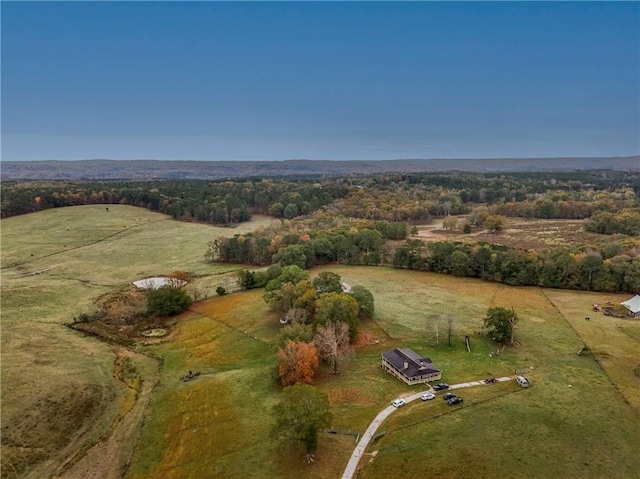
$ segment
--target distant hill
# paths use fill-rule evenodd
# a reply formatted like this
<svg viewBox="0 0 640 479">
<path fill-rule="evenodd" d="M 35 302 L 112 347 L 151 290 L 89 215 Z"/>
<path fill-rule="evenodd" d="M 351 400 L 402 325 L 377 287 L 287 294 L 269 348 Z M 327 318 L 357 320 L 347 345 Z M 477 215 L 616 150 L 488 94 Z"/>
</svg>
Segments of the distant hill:
<svg viewBox="0 0 640 479">
<path fill-rule="evenodd" d="M 318 175 L 327 176 L 352 176 L 385 173 L 431 172 L 438 171 L 497 172 L 552 171 L 567 171 L 599 169 L 628 171 L 640 169 L 640 156 L 625 157 L 571 158 L 513 158 L 491 159 L 410 159 L 367 161 L 293 160 L 279 161 L 169 161 L 147 160 L 105 160 L 101 159 L 72 161 L 3 161 L 0 165 L 0 179 L 5 180 L 78 179 L 209 179 L 253 177 L 304 176 Z"/>
</svg>

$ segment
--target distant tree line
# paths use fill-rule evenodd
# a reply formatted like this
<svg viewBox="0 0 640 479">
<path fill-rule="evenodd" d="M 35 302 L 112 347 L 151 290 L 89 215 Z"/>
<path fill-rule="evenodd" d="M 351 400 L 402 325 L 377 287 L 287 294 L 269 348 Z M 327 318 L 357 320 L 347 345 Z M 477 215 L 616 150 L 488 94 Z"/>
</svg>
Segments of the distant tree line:
<svg viewBox="0 0 640 479">
<path fill-rule="evenodd" d="M 494 204 L 506 202 L 520 202 L 527 199 L 532 200 L 541 193 L 557 192 L 561 194 L 591 192 L 604 193 L 616 190 L 629 190 L 640 197 L 640 171 L 581 170 L 568 172 L 534 172 L 488 173 L 451 172 L 429 173 L 414 173 L 393 177 L 394 181 L 409 184 L 438 185 L 444 189 L 458 192 L 463 202 Z"/>
<path fill-rule="evenodd" d="M 409 239 L 395 250 L 393 257 L 393 266 L 469 277 L 473 277 L 515 285 L 531 285 L 555 288 L 605 291 L 610 292 L 640 292 L 640 251 L 635 241 L 627 244 L 624 240 L 606 244 L 599 248 L 591 249 L 564 247 L 543 251 L 534 251 L 522 250 L 500 245 L 481 243 L 472 244 L 456 242 L 426 242 L 416 239 Z"/>
<path fill-rule="evenodd" d="M 142 207 L 170 215 L 176 219 L 217 224 L 232 224 L 249 220 L 252 214 L 265 214 L 284 219 L 307 216 L 323 208 L 331 214 L 370 220 L 427 224 L 431 218 L 469 213 L 476 204 L 487 204 L 494 215 L 540 218 L 587 218 L 597 212 L 618 213 L 626 209 L 637 208 L 640 194 L 640 172 L 582 171 L 568 173 L 563 172 L 490 174 L 452 172 L 444 173 L 421 173 L 339 178 L 253 179 L 208 181 L 196 180 L 120 181 L 49 181 L 27 182 L 5 181 L 0 184 L 0 213 L 3 218 L 57 207 L 93 204 L 125 204 Z"/>
<path fill-rule="evenodd" d="M 543 251 L 518 249 L 506 246 L 486 243 L 438 242 L 427 242 L 417 239 L 408 239 L 400 245 L 387 241 L 407 238 L 408 224 L 334 218 L 321 229 L 310 227 L 314 222 L 323 223 L 316 214 L 312 219 L 284 223 L 276 227 L 230 238 L 219 238 L 211 243 L 206 256 L 208 260 L 265 266 L 277 264 L 281 267 L 293 265 L 303 269 L 318 265 L 337 262 L 347 264 L 384 265 L 485 279 L 512 285 L 531 285 L 557 288 L 621 292 L 632 292 L 640 290 L 640 248 L 636 240 L 615 237 L 594 247 L 566 246 Z M 265 272 L 244 270 L 240 274 L 241 286 L 246 289 L 264 287 L 270 279 Z M 485 228 L 493 216 L 489 216 L 484 220 Z"/>
<path fill-rule="evenodd" d="M 58 207 L 94 204 L 124 204 L 141 207 L 169 215 L 176 219 L 217 224 L 230 224 L 248 221 L 252 214 L 266 214 L 280 218 L 290 218 L 309 214 L 347 194 L 348 188 L 342 181 L 294 180 L 247 180 L 238 181 L 217 181 L 179 180 L 127 182 L 37 182 L 31 183 L 3 182 L 0 186 L 2 218 Z"/>
</svg>

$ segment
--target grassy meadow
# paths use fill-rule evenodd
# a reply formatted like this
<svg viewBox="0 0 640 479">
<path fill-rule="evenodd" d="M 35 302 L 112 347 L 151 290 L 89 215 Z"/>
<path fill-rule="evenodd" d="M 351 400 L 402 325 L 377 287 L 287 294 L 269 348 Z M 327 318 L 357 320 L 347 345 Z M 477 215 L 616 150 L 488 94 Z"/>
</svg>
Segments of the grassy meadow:
<svg viewBox="0 0 640 479">
<path fill-rule="evenodd" d="M 164 215 L 124 205 L 90 205 L 56 209 L 4 219 L 0 223 L 2 354 L 2 477 L 45 477 L 76 451 L 104 437 L 130 401 L 130 394 L 113 376 L 115 353 L 113 347 L 101 341 L 87 337 L 64 326 L 76 315 L 90 310 L 96 298 L 116 288 L 125 288 L 136 279 L 183 270 L 199 276 L 193 284 L 207 295 L 220 283 L 225 271 L 234 270 L 235 266 L 213 266 L 203 261 L 207 243 L 217 236 L 252 230 L 269 222 L 265 217 L 232 229 L 177 222 Z"/>
<path fill-rule="evenodd" d="M 627 297 L 509 287 L 476 280 L 387 268 L 330 266 L 314 269 L 338 272 L 348 284 L 366 286 L 376 296 L 376 318 L 363 323 L 353 351 L 336 377 L 322 368 L 315 383 L 330 396 L 334 427 L 363 432 L 375 415 L 393 399 L 424 389 L 406 386 L 379 369 L 380 353 L 393 347 L 409 347 L 430 358 L 444 371 L 443 381 L 455 383 L 526 371 L 534 386 L 526 391 L 512 382 L 460 390 L 465 406 L 450 408 L 439 398 L 427 403 L 418 401 L 398 410 L 380 428 L 386 434 L 371 445 L 361 463 L 359 478 L 439 477 L 636 477 L 640 464 L 637 447 L 640 442 L 640 405 L 631 401 L 640 386 L 629 377 L 638 360 L 638 341 L 616 327 L 620 320 L 628 330 L 640 332 L 640 323 L 601 317 L 585 321 L 595 297 L 616 301 Z M 164 357 L 164 369 L 127 478 L 238 477 L 290 478 L 340 477 L 355 443 L 355 436 L 321 433 L 317 461 L 311 466 L 302 463 L 303 450 L 273 440 L 269 433 L 272 422 L 270 411 L 280 390 L 276 378 L 276 336 L 281 326 L 262 301 L 260 289 L 201 301 L 179 318 L 178 327 L 162 345 L 147 346 L 147 350 Z M 521 319 L 516 331 L 517 345 L 490 356 L 498 348 L 479 333 L 483 316 L 489 306 L 514 306 Z M 603 330 L 630 339 L 619 347 L 619 360 L 604 363 L 596 353 L 575 354 L 585 342 L 596 345 Z M 432 321 L 448 311 L 456 317 L 451 347 L 441 325 L 437 346 Z M 178 379 L 188 370 L 201 371 L 202 376 L 185 384 Z M 464 347 L 464 335 L 471 337 L 471 354 Z M 573 322 L 594 330 L 574 330 Z"/>
<path fill-rule="evenodd" d="M 208 265 L 204 260 L 207 243 L 215 237 L 249 231 L 269 222 L 264 217 L 230 230 L 173 221 L 162 215 L 125 205 L 67 207 L 2 220 L 0 257 L 2 262 L 2 478 L 90 477 L 91 467 L 63 468 L 63 461 L 106 437 L 132 405 L 132 392 L 113 376 L 115 365 L 123 350 L 63 326 L 75 316 L 90 309 L 96 299 L 135 280 L 179 270 L 191 273 L 195 279 L 188 287 L 206 297 L 178 318 L 169 336 L 137 348 L 136 353 L 162 359 L 159 368 L 132 357 L 147 385 L 158 374 L 148 406 L 140 412 L 142 428 L 121 444 L 117 454 L 104 456 L 119 467 L 111 471 L 94 469 L 101 477 L 152 478 L 340 478 L 355 444 L 355 435 L 321 433 L 315 464 L 305 465 L 301 447 L 280 442 L 271 437 L 271 409 L 281 390 L 277 380 L 276 343 L 281 326 L 263 302 L 261 289 L 214 297 L 215 286 L 229 282 L 234 265 Z M 443 370 L 443 382 L 456 383 L 525 371 L 534 386 L 523 390 L 514 381 L 460 390 L 465 404 L 451 409 L 440 399 L 414 402 L 396 411 L 379 429 L 386 433 L 370 446 L 360 465 L 359 479 L 399 477 L 634 478 L 640 469 L 640 378 L 633 372 L 640 362 L 640 321 L 607 317 L 591 312 L 591 304 L 626 300 L 629 296 L 505 286 L 478 280 L 381 267 L 333 266 L 313 269 L 312 275 L 328 270 L 340 274 L 347 284 L 366 286 L 375 296 L 376 316 L 362 323 L 353 350 L 336 376 L 322 367 L 315 383 L 330 396 L 334 428 L 363 432 L 377 413 L 395 398 L 425 389 L 419 386 L 409 387 L 379 369 L 381 352 L 396 347 L 408 347 L 429 358 Z M 521 320 L 515 331 L 516 344 L 496 354 L 498 347 L 481 334 L 483 317 L 490 306 L 514 307 Z M 448 312 L 455 317 L 450 347 L 445 326 L 437 321 Z M 200 376 L 186 383 L 179 379 L 189 370 L 202 372 Z M 464 335 L 470 336 L 471 354 L 465 348 Z M 576 354 L 586 344 L 590 350 Z"/>
</svg>

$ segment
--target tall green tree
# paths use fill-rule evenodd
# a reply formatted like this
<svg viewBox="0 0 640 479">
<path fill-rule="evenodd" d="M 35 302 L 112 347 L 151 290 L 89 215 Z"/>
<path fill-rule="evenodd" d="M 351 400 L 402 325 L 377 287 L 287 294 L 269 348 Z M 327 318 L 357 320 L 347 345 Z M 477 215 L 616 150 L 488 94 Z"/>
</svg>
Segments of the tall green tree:
<svg viewBox="0 0 640 479">
<path fill-rule="evenodd" d="M 316 290 L 308 280 L 301 280 L 294 284 L 289 282 L 283 284 L 279 289 L 265 292 L 263 296 L 265 302 L 271 306 L 271 308 L 284 314 L 294 308 L 300 308 L 311 312 L 316 298 Z"/>
<path fill-rule="evenodd" d="M 341 277 L 337 274 L 329 271 L 325 271 L 320 273 L 313 281 L 312 283 L 319 293 L 326 293 L 333 292 L 338 293 L 342 292 Z"/>
<path fill-rule="evenodd" d="M 279 401 L 273 409 L 275 419 L 274 434 L 283 439 L 292 439 L 300 441 L 305 445 L 306 451 L 305 461 L 309 462 L 313 461 L 313 456 L 317 449 L 318 439 L 318 432 L 321 428 L 326 427 L 330 424 L 331 415 L 329 409 L 329 403 L 328 396 L 315 387 L 301 384 L 297 384 L 292 386 L 284 388 Z"/>
<path fill-rule="evenodd" d="M 460 251 L 454 251 L 451 256 L 451 269 L 453 274 L 457 276 L 465 276 L 467 271 L 467 265 L 469 261 L 468 256 L 464 252 Z"/>
<path fill-rule="evenodd" d="M 304 246 L 299 244 L 294 244 L 279 249 L 279 251 L 274 255 L 272 259 L 283 267 L 295 265 L 303 269 L 307 268 L 308 260 Z"/>
<path fill-rule="evenodd" d="M 315 321 L 317 325 L 326 325 L 338 322 L 345 322 L 349 327 L 349 334 L 352 341 L 357 332 L 359 310 L 357 301 L 352 297 L 345 293 L 326 293 L 321 295 L 316 302 L 316 312 Z"/>
<path fill-rule="evenodd" d="M 270 267 L 268 271 L 270 279 L 265 286 L 265 291 L 272 291 L 280 288 L 284 283 L 293 283 L 295 284 L 302 280 L 309 280 L 309 272 L 298 266 L 294 265 L 289 266 L 286 266 L 280 269 Z M 272 274 L 279 274 L 274 278 Z M 271 273 L 272 269 L 274 273 Z"/>
<path fill-rule="evenodd" d="M 589 252 L 582 260 L 579 264 L 578 267 L 582 289 L 591 290 L 592 288 L 593 278 L 602 268 L 603 264 L 603 260 L 599 252 Z"/>
<path fill-rule="evenodd" d="M 519 318 L 514 310 L 501 307 L 492 307 L 487 311 L 487 315 L 484 319 L 484 325 L 488 332 L 489 337 L 495 341 L 502 343 L 513 342 L 513 332 L 515 324 L 517 323 Z"/>
<path fill-rule="evenodd" d="M 357 285 L 352 287 L 349 293 L 357 302 L 359 311 L 359 315 L 361 318 L 364 317 L 372 318 L 375 312 L 374 297 L 370 291 L 364 287 L 359 285 Z"/>
</svg>

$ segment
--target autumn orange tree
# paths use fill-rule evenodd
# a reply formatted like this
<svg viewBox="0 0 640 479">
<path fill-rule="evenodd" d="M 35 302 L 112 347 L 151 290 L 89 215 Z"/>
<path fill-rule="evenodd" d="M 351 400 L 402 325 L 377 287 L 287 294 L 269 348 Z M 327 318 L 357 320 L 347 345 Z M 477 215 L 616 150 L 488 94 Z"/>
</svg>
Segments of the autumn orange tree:
<svg viewBox="0 0 640 479">
<path fill-rule="evenodd" d="M 295 342 L 289 339 L 283 348 L 279 349 L 277 355 L 279 362 L 279 374 L 282 385 L 287 386 L 299 383 L 310 384 L 312 381 L 319 364 L 319 359 L 316 347 L 312 344 L 301 342 Z"/>
</svg>

